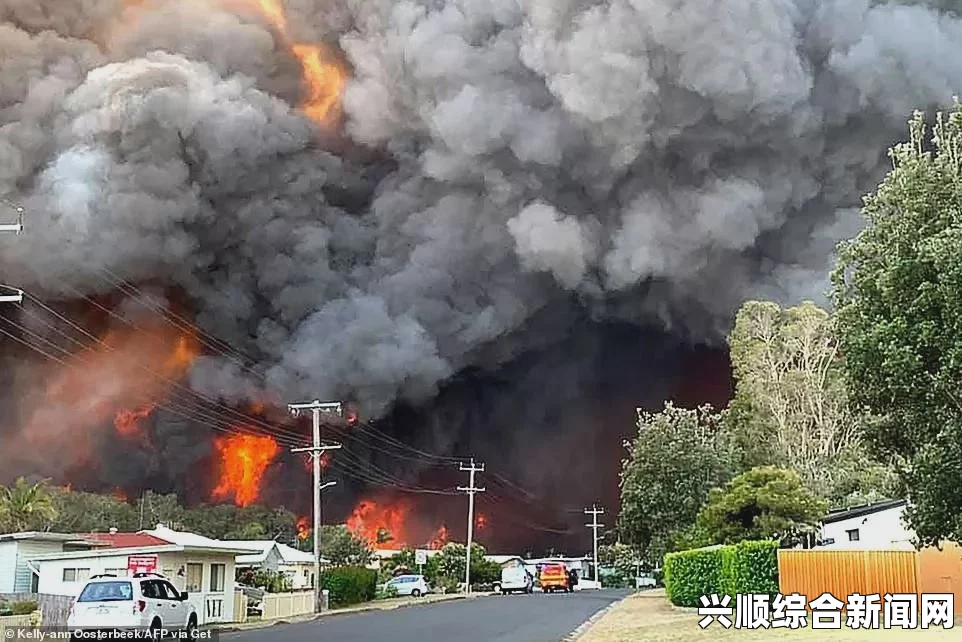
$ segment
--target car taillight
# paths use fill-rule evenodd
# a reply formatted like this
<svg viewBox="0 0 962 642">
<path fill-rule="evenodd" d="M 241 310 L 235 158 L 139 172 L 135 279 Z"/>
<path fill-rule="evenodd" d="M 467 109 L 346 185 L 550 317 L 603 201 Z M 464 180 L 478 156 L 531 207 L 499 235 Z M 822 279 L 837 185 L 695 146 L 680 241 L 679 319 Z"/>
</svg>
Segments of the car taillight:
<svg viewBox="0 0 962 642">
<path fill-rule="evenodd" d="M 142 600 L 139 600 L 135 603 L 133 612 L 134 614 L 143 612 L 146 607 L 146 602 Z"/>
</svg>

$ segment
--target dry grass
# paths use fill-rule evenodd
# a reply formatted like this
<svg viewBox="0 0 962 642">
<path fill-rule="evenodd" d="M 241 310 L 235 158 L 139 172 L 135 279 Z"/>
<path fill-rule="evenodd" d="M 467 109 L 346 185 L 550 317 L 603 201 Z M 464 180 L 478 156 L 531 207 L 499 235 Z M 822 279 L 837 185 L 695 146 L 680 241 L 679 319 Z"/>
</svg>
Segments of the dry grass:
<svg viewBox="0 0 962 642">
<path fill-rule="evenodd" d="M 848 642 L 874 641 L 891 642 L 906 640 L 962 640 L 962 617 L 957 617 L 954 629 L 902 630 L 853 630 L 844 628 L 838 631 L 803 629 L 799 630 L 771 629 L 765 630 L 725 629 L 715 621 L 705 630 L 698 626 L 699 617 L 696 610 L 671 606 L 662 590 L 635 594 L 617 605 L 587 630 L 578 642 L 681 642 L 696 641 L 730 642 L 776 640 L 818 640 Z"/>
</svg>

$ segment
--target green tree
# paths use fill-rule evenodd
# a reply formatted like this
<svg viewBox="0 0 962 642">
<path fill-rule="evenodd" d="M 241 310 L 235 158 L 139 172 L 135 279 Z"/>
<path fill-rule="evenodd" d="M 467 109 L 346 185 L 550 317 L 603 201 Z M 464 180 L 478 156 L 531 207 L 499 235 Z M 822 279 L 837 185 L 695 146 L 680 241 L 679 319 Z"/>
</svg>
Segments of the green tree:
<svg viewBox="0 0 962 642">
<path fill-rule="evenodd" d="M 11 487 L 0 487 L 0 524 L 4 524 L 4 530 L 17 532 L 29 530 L 44 530 L 48 528 L 50 523 L 57 515 L 50 491 L 45 481 L 30 483 L 21 476 Z"/>
<path fill-rule="evenodd" d="M 921 544 L 936 544 L 946 538 L 962 542 L 962 392 L 962 231 L 962 107 L 957 100 L 949 115 L 939 114 L 931 131 L 920 112 L 910 121 L 909 140 L 889 151 L 894 167 L 874 192 L 865 198 L 863 212 L 868 224 L 854 240 L 841 246 L 833 281 L 838 331 L 855 403 L 873 413 L 868 437 L 882 453 L 895 457 L 910 500 L 907 517 Z"/>
<path fill-rule="evenodd" d="M 642 559 L 638 551 L 632 547 L 621 543 L 616 543 L 609 545 L 600 545 L 598 551 L 600 566 L 609 570 L 607 586 L 635 587 L 634 579 L 639 570 L 650 570 L 650 564 L 642 564 Z"/>
<path fill-rule="evenodd" d="M 861 442 L 861 414 L 851 408 L 832 317 L 810 301 L 786 310 L 771 302 L 748 301 L 739 309 L 729 342 L 735 385 L 734 397 L 725 415 L 725 422 L 744 457 L 743 466 L 776 465 L 796 470 L 807 487 L 836 504 L 843 504 L 852 494 L 864 499 L 866 494 L 885 495 L 891 488 L 892 476 L 884 474 L 890 470 L 870 461 Z"/>
<path fill-rule="evenodd" d="M 321 538 L 322 556 L 330 561 L 333 566 L 364 566 L 371 561 L 373 553 L 367 542 L 355 535 L 345 525 L 323 525 L 321 529 Z"/>
<path fill-rule="evenodd" d="M 708 539 L 707 544 L 731 544 L 746 540 L 777 539 L 784 545 L 791 545 L 798 542 L 803 534 L 812 532 L 825 513 L 828 505 L 805 488 L 797 471 L 772 467 L 757 467 L 737 476 L 722 489 L 712 489 L 705 505 L 698 515 L 696 529 Z"/>
<path fill-rule="evenodd" d="M 55 518 L 50 521 L 49 530 L 56 532 L 79 533 L 105 532 L 112 528 L 127 532 L 138 530 L 140 526 L 136 509 L 125 501 L 112 495 L 106 495 L 76 491 L 56 487 L 50 489 L 51 497 L 56 513 Z"/>
<path fill-rule="evenodd" d="M 448 580 L 452 582 L 464 582 L 466 558 L 466 545 L 453 542 L 445 545 L 435 557 L 437 561 L 437 573 L 439 581 Z M 500 579 L 500 567 L 487 561 L 485 557 L 486 553 L 484 547 L 476 543 L 472 543 L 471 556 L 471 583 L 489 583 Z M 498 567 L 496 573 L 494 567 Z"/>
<path fill-rule="evenodd" d="M 678 537 L 693 523 L 711 488 L 724 483 L 734 474 L 734 456 L 717 414 L 708 406 L 692 410 L 678 408 L 668 402 L 660 413 L 639 413 L 638 434 L 632 442 L 626 444 L 629 456 L 624 460 L 621 475 L 621 513 L 619 517 L 619 530 L 625 542 L 643 551 L 648 561 L 657 565 L 664 553 L 672 549 Z"/>
</svg>

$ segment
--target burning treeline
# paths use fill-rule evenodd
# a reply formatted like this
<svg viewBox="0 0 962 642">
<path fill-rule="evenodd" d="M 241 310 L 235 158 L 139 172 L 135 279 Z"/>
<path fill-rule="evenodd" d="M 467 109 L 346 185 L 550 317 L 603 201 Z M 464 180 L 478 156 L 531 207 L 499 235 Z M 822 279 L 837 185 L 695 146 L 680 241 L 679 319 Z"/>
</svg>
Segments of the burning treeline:
<svg viewBox="0 0 962 642">
<path fill-rule="evenodd" d="M 161 413 L 191 422 L 191 440 L 211 443 L 213 467 L 204 499 L 213 502 L 230 502 L 242 507 L 263 501 L 268 471 L 281 466 L 286 483 L 309 487 L 312 467 L 301 463 L 299 456 L 287 461 L 282 456 L 286 446 L 270 434 L 258 434 L 271 407 L 270 395 L 233 409 L 189 390 L 188 375 L 193 365 L 205 357 L 204 339 L 185 322 L 172 323 L 167 311 L 134 313 L 128 319 L 97 303 L 119 319 L 99 336 L 89 335 L 85 344 L 54 362 L 37 366 L 42 385 L 33 387 L 21 409 L 25 414 L 19 428 L 6 436 L 12 446 L 4 456 L 10 458 L 12 453 L 36 453 L 35 469 L 49 474 L 58 482 L 72 487 L 71 472 L 98 462 L 107 443 L 149 452 L 158 449 L 152 425 Z M 360 500 L 345 522 L 354 533 L 373 547 L 442 547 L 448 540 L 447 528 L 443 523 L 429 524 L 409 499 L 384 494 Z M 298 538 L 307 539 L 312 534 L 306 516 L 297 525 Z M 126 500 L 138 488 L 109 490 L 114 496 Z M 322 455 L 322 468 L 329 467 L 333 454 Z M 349 424 L 357 418 L 354 409 L 346 411 Z M 217 413 L 238 421 L 215 421 Z M 478 528 L 483 528 L 487 520 L 479 515 Z M 292 425 L 280 425 L 281 430 L 293 431 Z M 57 452 L 59 457 L 52 461 L 47 454 Z M 54 468 L 41 466 L 54 461 Z"/>
</svg>

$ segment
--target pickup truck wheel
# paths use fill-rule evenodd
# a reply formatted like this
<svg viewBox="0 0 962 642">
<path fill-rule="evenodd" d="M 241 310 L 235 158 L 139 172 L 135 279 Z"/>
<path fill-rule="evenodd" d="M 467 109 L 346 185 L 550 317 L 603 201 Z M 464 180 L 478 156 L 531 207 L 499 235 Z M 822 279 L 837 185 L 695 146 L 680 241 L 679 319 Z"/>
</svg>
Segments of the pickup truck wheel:
<svg viewBox="0 0 962 642">
<path fill-rule="evenodd" d="M 419 598 L 421 595 L 421 591 L 418 589 L 413 589 L 411 595 L 415 598 Z"/>
</svg>

